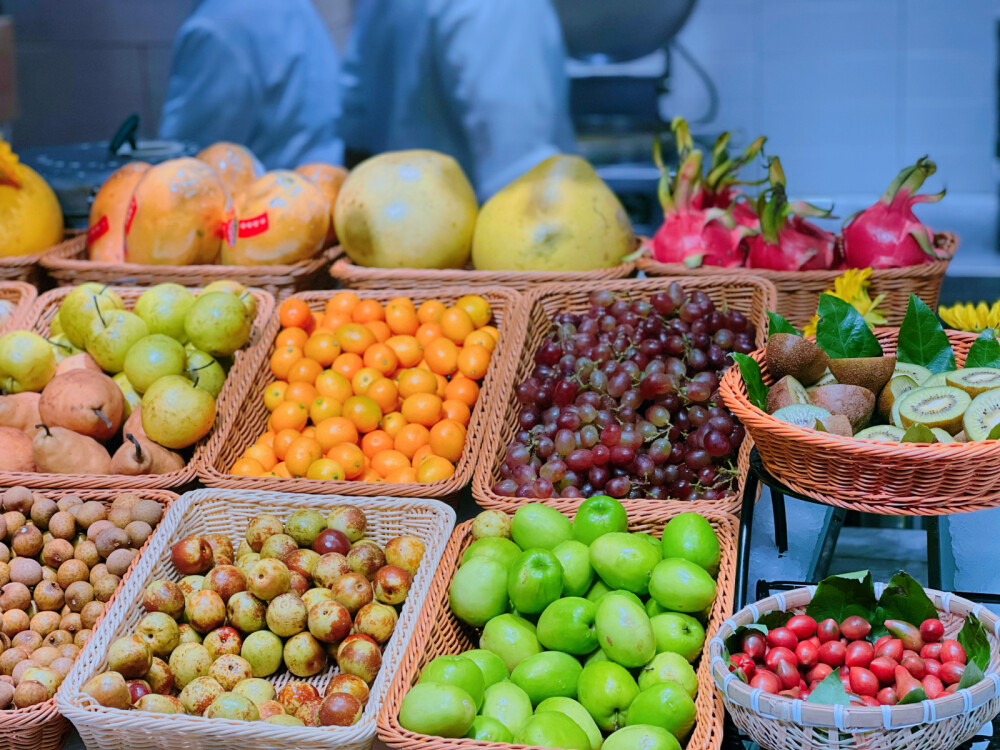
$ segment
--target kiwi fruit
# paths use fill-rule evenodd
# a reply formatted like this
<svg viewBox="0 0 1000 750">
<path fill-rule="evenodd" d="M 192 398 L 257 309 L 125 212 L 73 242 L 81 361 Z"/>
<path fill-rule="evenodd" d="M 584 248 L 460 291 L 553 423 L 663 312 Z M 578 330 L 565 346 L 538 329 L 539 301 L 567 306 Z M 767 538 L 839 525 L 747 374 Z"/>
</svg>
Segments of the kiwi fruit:
<svg viewBox="0 0 1000 750">
<path fill-rule="evenodd" d="M 854 437 L 863 440 L 870 440 L 886 442 L 899 442 L 902 438 L 904 434 L 904 430 L 894 425 L 878 425 L 866 428 L 855 434 Z"/>
<path fill-rule="evenodd" d="M 861 386 L 838 383 L 839 384 L 822 386 L 809 393 L 810 403 L 827 410 L 832 414 L 839 414 L 847 416 L 854 431 L 861 429 L 869 422 L 875 406 L 875 397 L 873 392 Z"/>
<path fill-rule="evenodd" d="M 956 442 L 963 443 L 968 442 L 968 438 L 963 428 L 963 430 L 957 433 L 953 436 Z"/>
<path fill-rule="evenodd" d="M 810 404 L 795 404 L 781 408 L 772 414 L 773 417 L 782 421 L 801 427 L 813 429 L 815 424 L 816 420 L 831 416 L 831 412 L 826 409 Z"/>
<path fill-rule="evenodd" d="M 896 365 L 896 358 L 893 354 L 887 356 L 835 359 L 831 359 L 829 363 L 830 370 L 839 384 L 862 386 L 873 393 L 879 393 L 892 376 Z"/>
<path fill-rule="evenodd" d="M 930 428 L 938 427 L 953 435 L 963 428 L 963 415 L 973 400 L 965 391 L 948 386 L 939 386 L 935 387 L 923 387 L 912 390 L 899 401 L 899 416 L 904 430 L 914 424 L 923 424 Z"/>
<path fill-rule="evenodd" d="M 902 399 L 897 399 L 893 405 L 890 412 L 889 423 L 902 429 L 902 422 L 899 413 L 899 407 Z M 913 389 L 918 391 L 919 389 Z"/>
<path fill-rule="evenodd" d="M 909 376 L 895 374 L 883 388 L 879 395 L 877 403 L 877 412 L 883 419 L 889 420 L 893 404 L 904 394 L 918 387 L 917 383 Z"/>
<path fill-rule="evenodd" d="M 810 391 L 814 388 L 824 385 L 837 384 L 837 381 L 828 367 L 817 381 L 806 390 Z"/>
<path fill-rule="evenodd" d="M 959 388 L 965 391 L 974 398 L 987 391 L 1000 388 L 1000 368 L 984 367 L 972 367 L 949 373 L 946 378 L 947 385 Z"/>
<path fill-rule="evenodd" d="M 922 385 L 932 374 L 930 370 L 923 366 L 911 363 L 897 361 L 892 377 L 893 379 L 899 376 L 905 376 L 909 377 L 919 385 Z"/>
<path fill-rule="evenodd" d="M 829 360 L 828 355 L 815 343 L 797 335 L 785 333 L 775 333 L 768 338 L 765 348 L 765 359 L 769 370 L 774 380 L 779 380 L 786 375 L 792 375 L 804 386 L 812 385 L 823 375 L 827 368 Z"/>
<path fill-rule="evenodd" d="M 768 413 L 772 413 L 786 406 L 797 404 L 809 404 L 809 399 L 805 389 L 797 379 L 790 375 L 786 375 L 770 388 L 766 401 L 766 409 Z"/>
<path fill-rule="evenodd" d="M 969 440 L 975 441 L 980 440 L 985 440 L 996 425 L 1000 424 L 1000 388 L 977 395 L 965 411 L 962 425 Z"/>
<path fill-rule="evenodd" d="M 833 414 L 833 415 L 816 420 L 815 430 L 848 437 L 853 436 L 853 429 L 849 420 L 846 416 L 839 414 Z"/>
<path fill-rule="evenodd" d="M 938 443 L 953 443 L 957 442 L 956 438 L 954 437 L 946 431 L 940 428 L 932 428 L 931 431 Z"/>
<path fill-rule="evenodd" d="M 921 384 L 921 387 L 936 387 L 948 385 L 946 377 L 956 371 L 946 371 L 948 372 L 934 373 Z"/>
</svg>

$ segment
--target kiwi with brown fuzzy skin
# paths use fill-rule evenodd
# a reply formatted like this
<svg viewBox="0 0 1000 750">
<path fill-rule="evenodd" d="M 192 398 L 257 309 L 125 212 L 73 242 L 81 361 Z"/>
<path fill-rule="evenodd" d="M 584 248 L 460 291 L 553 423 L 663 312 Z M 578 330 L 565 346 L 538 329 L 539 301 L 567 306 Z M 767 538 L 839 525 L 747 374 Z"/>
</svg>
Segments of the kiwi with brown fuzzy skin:
<svg viewBox="0 0 1000 750">
<path fill-rule="evenodd" d="M 787 375 L 792 375 L 804 386 L 810 386 L 822 377 L 828 366 L 829 357 L 817 344 L 797 335 L 785 333 L 777 333 L 769 336 L 765 346 L 765 360 L 772 377 L 777 381 Z"/>
<path fill-rule="evenodd" d="M 845 415 L 839 414 L 832 414 L 831 416 L 820 418 L 817 422 L 817 429 L 829 433 L 847 437 L 853 436 L 853 429 L 849 419 Z"/>
<path fill-rule="evenodd" d="M 869 390 L 858 385 L 837 384 L 824 386 L 815 389 L 809 394 L 811 403 L 827 410 L 833 414 L 840 414 L 847 417 L 854 431 L 860 430 L 868 424 L 875 407 L 875 395 Z"/>
<path fill-rule="evenodd" d="M 810 391 L 814 388 L 824 385 L 837 384 L 837 381 L 828 367 L 820 378 L 811 386 L 806 391 Z"/>
<path fill-rule="evenodd" d="M 923 424 L 929 428 L 941 428 L 953 435 L 963 429 L 963 415 L 973 401 L 966 392 L 949 386 L 928 387 L 923 387 L 915 389 L 906 394 L 898 404 L 898 413 L 902 427 L 906 429 L 915 424 Z"/>
<path fill-rule="evenodd" d="M 766 411 L 771 414 L 781 408 L 794 404 L 806 404 L 810 402 L 805 389 L 797 379 L 790 375 L 786 375 L 770 388 L 766 400 Z"/>
<path fill-rule="evenodd" d="M 1000 388 L 977 395 L 966 410 L 963 419 L 964 431 L 970 440 L 985 440 L 993 429 L 1000 423 Z"/>
<path fill-rule="evenodd" d="M 965 390 L 973 399 L 988 391 L 1000 388 L 1000 368 L 984 367 L 972 367 L 949 373 L 946 377 L 947 385 Z"/>
<path fill-rule="evenodd" d="M 896 355 L 886 355 L 879 357 L 871 357 L 831 359 L 829 363 L 830 370 L 840 384 L 862 386 L 873 393 L 879 393 L 892 377 L 896 364 Z"/>
<path fill-rule="evenodd" d="M 882 389 L 879 395 L 877 403 L 877 412 L 879 416 L 888 421 L 890 417 L 893 404 L 905 394 L 918 387 L 917 383 L 911 378 L 905 375 L 894 375 L 890 380 Z"/>
</svg>

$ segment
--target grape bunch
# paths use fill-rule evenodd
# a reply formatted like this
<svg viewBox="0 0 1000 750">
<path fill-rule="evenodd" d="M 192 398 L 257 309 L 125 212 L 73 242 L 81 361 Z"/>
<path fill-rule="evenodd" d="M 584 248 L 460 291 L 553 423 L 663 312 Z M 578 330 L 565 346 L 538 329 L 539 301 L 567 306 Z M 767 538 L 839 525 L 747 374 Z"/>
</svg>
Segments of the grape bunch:
<svg viewBox="0 0 1000 750">
<path fill-rule="evenodd" d="M 744 437 L 744 428 L 716 398 L 721 374 L 732 362 L 729 352 L 748 353 L 754 349 L 755 328 L 740 311 L 719 309 L 702 290 L 688 294 L 677 282 L 645 299 L 628 299 L 609 290 L 592 292 L 587 312 L 557 314 L 551 331 L 534 354 L 535 368 L 515 392 L 520 406 L 517 432 L 508 447 L 493 491 L 500 496 L 528 498 L 585 497 L 602 493 L 618 498 L 716 499 L 725 495 L 734 478 L 733 461 Z"/>
</svg>

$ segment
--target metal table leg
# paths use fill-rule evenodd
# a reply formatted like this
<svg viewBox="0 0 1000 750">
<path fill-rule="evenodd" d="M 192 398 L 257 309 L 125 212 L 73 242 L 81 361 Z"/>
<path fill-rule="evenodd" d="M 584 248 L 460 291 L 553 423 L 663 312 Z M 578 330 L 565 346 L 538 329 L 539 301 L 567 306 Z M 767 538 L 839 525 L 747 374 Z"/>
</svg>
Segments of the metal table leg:
<svg viewBox="0 0 1000 750">
<path fill-rule="evenodd" d="M 772 509 L 774 525 L 775 540 L 779 555 L 786 553 L 788 549 L 787 520 L 784 494 L 772 488 L 770 491 L 772 503 Z"/>
<path fill-rule="evenodd" d="M 739 609 L 747 605 L 752 528 L 756 497 L 759 481 L 755 473 L 751 470 L 748 474 L 744 484 L 738 542 L 738 568 L 735 595 L 736 608 Z"/>
<path fill-rule="evenodd" d="M 935 516 L 927 516 L 923 520 L 927 536 L 927 549 L 928 583 L 930 588 L 940 590 L 942 586 L 942 574 L 940 560 L 940 545 L 939 518 Z"/>
</svg>

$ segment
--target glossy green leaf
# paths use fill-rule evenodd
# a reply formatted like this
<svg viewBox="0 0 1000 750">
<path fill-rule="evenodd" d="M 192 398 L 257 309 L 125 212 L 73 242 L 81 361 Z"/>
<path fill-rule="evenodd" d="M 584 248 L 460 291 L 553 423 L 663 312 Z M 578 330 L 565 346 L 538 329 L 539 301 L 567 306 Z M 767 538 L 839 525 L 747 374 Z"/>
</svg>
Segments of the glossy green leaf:
<svg viewBox="0 0 1000 750">
<path fill-rule="evenodd" d="M 963 689 L 972 687 L 985 679 L 985 675 L 982 669 L 974 661 L 967 664 L 959 683 L 958 689 Z"/>
<path fill-rule="evenodd" d="M 968 663 L 975 663 L 982 671 L 988 667 L 990 660 L 990 647 L 985 630 L 979 620 L 967 614 L 962 630 L 957 635 L 957 640 L 965 649 Z"/>
<path fill-rule="evenodd" d="M 828 294 L 822 294 L 820 298 L 818 309 L 820 319 L 817 328 L 816 343 L 833 359 L 882 356 L 882 347 L 862 316 L 847 302 Z"/>
<path fill-rule="evenodd" d="M 769 323 L 768 328 L 768 336 L 777 333 L 787 333 L 797 335 L 801 335 L 789 321 L 781 315 L 772 311 L 768 311 L 767 314 Z"/>
<path fill-rule="evenodd" d="M 987 367 L 1000 368 L 1000 342 L 997 338 L 997 330 L 988 328 L 981 332 L 970 348 L 964 367 Z"/>
<path fill-rule="evenodd" d="M 986 440 L 996 440 L 1000 439 L 1000 424 L 996 424 L 991 430 L 987 436 Z"/>
<path fill-rule="evenodd" d="M 875 619 L 872 623 L 874 632 L 880 631 L 885 620 L 895 619 L 918 625 L 928 619 L 937 618 L 938 613 L 936 608 L 921 584 L 905 572 L 899 572 L 892 577 L 878 600 Z"/>
<path fill-rule="evenodd" d="M 919 688 L 912 690 L 901 699 L 899 701 L 898 705 L 904 705 L 921 702 L 928 699 L 927 698 L 924 688 Z"/>
<path fill-rule="evenodd" d="M 805 612 L 818 622 L 830 618 L 840 622 L 852 615 L 858 615 L 871 622 L 875 615 L 877 605 L 871 573 L 867 571 L 861 571 L 856 573 L 830 576 L 819 583 L 811 602 Z"/>
<path fill-rule="evenodd" d="M 751 403 L 761 410 L 766 410 L 766 401 L 769 389 L 763 381 L 759 365 L 753 358 L 741 353 L 733 353 L 732 356 L 739 368 L 748 392 Z"/>
<path fill-rule="evenodd" d="M 931 430 L 925 425 L 917 423 L 908 427 L 899 442 L 920 443 L 936 443 L 937 439 Z"/>
<path fill-rule="evenodd" d="M 840 669 L 838 668 L 825 677 L 809 695 L 806 702 L 821 704 L 851 706 L 851 700 L 840 679 Z"/>
<path fill-rule="evenodd" d="M 928 368 L 933 373 L 956 370 L 955 356 L 947 336 L 937 316 L 922 300 L 911 294 L 905 316 L 899 330 L 897 345 L 897 361 L 920 365 Z"/>
</svg>

